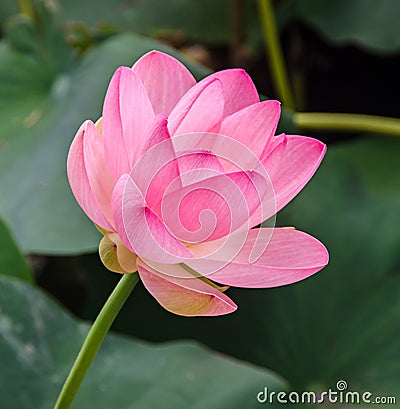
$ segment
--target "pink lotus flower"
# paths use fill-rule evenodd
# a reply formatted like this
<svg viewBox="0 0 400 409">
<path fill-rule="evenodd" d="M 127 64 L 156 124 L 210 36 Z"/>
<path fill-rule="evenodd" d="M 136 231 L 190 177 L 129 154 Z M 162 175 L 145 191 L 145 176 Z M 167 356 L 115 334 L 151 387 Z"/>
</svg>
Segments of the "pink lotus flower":
<svg viewBox="0 0 400 409">
<path fill-rule="evenodd" d="M 290 284 L 312 275 L 328 263 L 328 254 L 324 246 L 313 237 L 291 228 L 255 227 L 265 220 L 270 219 L 297 194 L 314 174 L 326 151 L 325 145 L 312 138 L 282 134 L 274 137 L 280 115 L 280 104 L 276 101 L 260 101 L 253 82 L 242 69 L 231 69 L 215 73 L 197 83 L 188 70 L 178 60 L 155 50 L 142 57 L 132 68 L 120 67 L 113 76 L 105 98 L 102 118 L 95 124 L 87 120 L 79 130 L 70 148 L 67 167 L 71 188 L 80 206 L 104 235 L 100 245 L 100 257 L 110 270 L 123 273 L 138 272 L 144 285 L 162 306 L 171 312 L 186 316 L 227 314 L 238 308 L 224 292 L 227 286 L 263 288 Z"/>
</svg>

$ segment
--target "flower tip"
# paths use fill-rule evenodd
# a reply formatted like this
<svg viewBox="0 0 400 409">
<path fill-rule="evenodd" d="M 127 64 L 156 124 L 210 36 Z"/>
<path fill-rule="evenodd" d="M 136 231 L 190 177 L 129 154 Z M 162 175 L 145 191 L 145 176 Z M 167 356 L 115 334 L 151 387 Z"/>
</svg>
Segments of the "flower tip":
<svg viewBox="0 0 400 409">
<path fill-rule="evenodd" d="M 165 53 L 163 53 L 155 49 L 154 49 L 150 51 L 149 50 L 148 55 L 161 55 L 159 54 L 165 55 Z"/>
<path fill-rule="evenodd" d="M 310 236 L 308 237 L 311 237 L 314 242 L 314 246 L 315 255 L 317 256 L 315 261 L 314 262 L 314 267 L 319 267 L 319 270 L 325 268 L 329 262 L 329 253 L 326 247 L 321 241 L 314 237 Z"/>
<path fill-rule="evenodd" d="M 324 156 L 327 150 L 327 145 L 326 144 L 321 142 L 322 146 L 323 145 L 322 153 Z"/>
<path fill-rule="evenodd" d="M 272 100 L 267 100 L 270 104 L 276 107 L 276 108 L 280 110 L 281 108 L 281 102 L 278 100 L 270 99 Z"/>
<path fill-rule="evenodd" d="M 133 72 L 131 68 L 126 66 L 119 66 L 114 73 L 113 78 L 115 80 L 120 80 L 122 75 L 127 74 L 132 74 Z"/>
<path fill-rule="evenodd" d="M 154 62 L 153 59 L 156 58 L 160 58 L 174 60 L 176 59 L 170 55 L 155 49 L 153 49 L 142 56 L 137 62 L 140 61 L 142 61 L 147 59 L 151 59 L 152 64 Z M 135 63 L 134 67 L 136 65 Z"/>
<path fill-rule="evenodd" d="M 330 256 L 329 258 L 329 253 L 326 247 L 321 243 L 321 244 L 323 248 L 323 266 L 325 267 L 329 262 Z"/>
<path fill-rule="evenodd" d="M 317 166 L 317 168 L 322 161 L 327 151 L 327 145 L 319 140 L 317 139 L 311 138 L 309 139 L 313 139 L 314 142 L 315 140 L 315 145 L 319 151 L 319 160 Z"/>
</svg>

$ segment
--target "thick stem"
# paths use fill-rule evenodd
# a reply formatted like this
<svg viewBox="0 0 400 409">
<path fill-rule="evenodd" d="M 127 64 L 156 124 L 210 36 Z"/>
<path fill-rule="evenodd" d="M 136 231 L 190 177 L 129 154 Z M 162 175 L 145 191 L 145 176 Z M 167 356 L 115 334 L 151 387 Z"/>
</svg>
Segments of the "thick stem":
<svg viewBox="0 0 400 409">
<path fill-rule="evenodd" d="M 381 133 L 400 136 L 400 119 L 394 118 L 359 114 L 327 113 L 293 113 L 293 122 L 301 129 L 329 131 L 361 131 Z"/>
<path fill-rule="evenodd" d="M 284 61 L 275 20 L 272 3 L 272 0 L 258 0 L 266 51 L 272 75 L 278 95 L 284 105 L 288 108 L 294 109 L 294 100 L 290 85 L 286 68 Z"/>
<path fill-rule="evenodd" d="M 103 341 L 112 324 L 128 297 L 139 280 L 138 273 L 124 275 L 119 282 L 106 302 L 92 326 L 74 363 L 59 395 L 56 403 L 53 409 L 69 409 L 79 389 L 81 384 Z"/>
</svg>

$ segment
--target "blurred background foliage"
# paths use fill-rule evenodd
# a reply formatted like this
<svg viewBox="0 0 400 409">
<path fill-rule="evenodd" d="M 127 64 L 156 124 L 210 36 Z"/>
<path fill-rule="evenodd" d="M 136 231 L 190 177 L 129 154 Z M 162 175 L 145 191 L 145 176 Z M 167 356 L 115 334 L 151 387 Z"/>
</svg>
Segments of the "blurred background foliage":
<svg viewBox="0 0 400 409">
<path fill-rule="evenodd" d="M 65 166 L 68 147 L 79 125 L 86 119 L 98 119 L 109 79 L 118 65 L 129 65 L 150 49 L 164 50 L 183 61 L 199 79 L 212 70 L 241 65 L 250 73 L 262 95 L 279 98 L 265 55 L 258 5 L 255 0 L 99 0 L 95 4 L 88 0 L 1 0 L 0 11 L 0 408 L 50 408 L 87 330 L 82 320 L 93 320 L 119 277 L 103 268 L 96 253 L 100 235 L 75 203 L 67 182 Z M 234 314 L 218 318 L 182 318 L 166 313 L 142 287 L 136 289 L 113 327 L 120 335 L 109 336 L 79 395 L 76 408 L 123 408 L 257 408 L 256 394 L 265 386 L 277 390 L 328 390 L 340 379 L 347 380 L 350 390 L 369 391 L 375 395 L 396 396 L 399 407 L 400 359 L 400 139 L 375 133 L 309 131 L 299 128 L 292 110 L 285 109 L 279 129 L 314 136 L 329 144 L 328 152 L 320 169 L 301 194 L 278 215 L 278 225 L 292 225 L 317 237 L 329 248 L 331 259 L 328 268 L 303 282 L 286 287 L 264 290 L 229 289 L 240 309 Z M 279 0 L 273 4 L 296 107 L 300 111 L 351 112 L 399 117 L 400 3 L 396 0 Z"/>
</svg>

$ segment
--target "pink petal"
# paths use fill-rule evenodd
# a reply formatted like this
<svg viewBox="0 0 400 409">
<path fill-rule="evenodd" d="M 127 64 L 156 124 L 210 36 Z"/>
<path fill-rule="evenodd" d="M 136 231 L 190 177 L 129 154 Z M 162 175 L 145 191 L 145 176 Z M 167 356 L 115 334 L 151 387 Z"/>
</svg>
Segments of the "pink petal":
<svg viewBox="0 0 400 409">
<path fill-rule="evenodd" d="M 251 150 L 242 143 L 231 137 L 220 134 L 200 132 L 195 132 L 197 133 L 176 136 L 172 138 L 176 152 L 178 156 L 192 150 L 202 151 L 208 151 L 217 158 L 223 167 L 226 173 L 228 168 L 230 171 L 245 170 L 256 169 L 256 165 L 260 163 L 259 157 L 254 154 Z"/>
<path fill-rule="evenodd" d="M 281 134 L 273 137 L 265 147 L 260 157 L 259 162 L 263 167 L 263 164 L 268 162 L 270 165 L 269 169 L 271 173 L 276 171 L 279 167 L 281 159 L 286 148 L 287 142 L 287 138 L 286 134 Z"/>
<path fill-rule="evenodd" d="M 181 262 L 185 258 L 190 258 L 191 254 L 189 250 L 169 233 L 162 221 L 146 204 L 144 197 L 137 186 L 129 175 L 123 175 L 115 186 L 112 198 L 112 206 L 115 225 L 118 233 L 125 246 L 134 253 L 142 257 L 161 263 L 165 263 L 169 264 Z"/>
<path fill-rule="evenodd" d="M 280 104 L 278 101 L 270 100 L 248 106 L 237 112 L 225 118 L 222 123 L 220 128 L 219 133 L 229 136 L 242 143 L 254 152 L 256 156 L 260 157 L 265 147 L 274 136 L 280 117 Z"/>
<path fill-rule="evenodd" d="M 278 136 L 274 136 L 266 146 L 260 160 L 257 160 L 257 164 L 254 169 L 257 172 L 263 175 L 268 181 L 268 191 L 263 200 L 260 207 L 252 214 L 249 225 L 254 227 L 269 219 L 277 213 L 277 204 L 276 191 L 271 179 L 271 174 L 279 170 L 280 160 L 283 156 L 287 143 L 287 138 L 285 134 L 282 134 Z M 268 162 L 268 166 L 264 165 Z"/>
<path fill-rule="evenodd" d="M 166 118 L 160 115 L 152 128 L 148 137 L 149 144 L 144 155 L 138 161 L 132 170 L 130 175 L 142 193 L 146 198 L 147 203 L 155 213 L 161 216 L 161 200 L 167 188 L 171 193 L 171 184 L 176 190 L 181 188 L 183 184 L 191 184 L 195 182 L 223 172 L 223 168 L 217 157 L 208 151 L 198 150 L 175 153 L 173 142 L 169 135 Z"/>
<path fill-rule="evenodd" d="M 145 287 L 164 308 L 173 313 L 185 316 L 215 316 L 227 314 L 235 311 L 237 307 L 230 298 L 223 293 L 186 272 L 180 265 L 169 265 L 169 273 L 173 269 L 176 273 L 176 277 L 172 274 L 167 275 L 152 268 L 138 258 L 137 264 L 139 275 Z"/>
<path fill-rule="evenodd" d="M 96 132 L 94 126 L 90 121 L 86 121 L 79 129 L 71 145 L 68 156 L 67 163 L 67 172 L 70 185 L 73 193 L 80 206 L 92 221 L 103 228 L 108 230 L 112 230 L 112 226 L 104 214 L 92 190 L 86 169 L 85 162 L 85 134 L 88 127 L 90 133 Z M 97 137 L 96 135 L 91 135 L 89 139 L 91 140 Z M 91 171 L 92 178 L 95 177 Z"/>
<path fill-rule="evenodd" d="M 173 144 L 167 127 L 168 123 L 165 116 L 159 114 L 156 117 L 152 127 L 150 128 L 146 138 L 148 142 L 145 148 L 145 153 L 136 163 L 130 174 L 130 175 L 146 199 L 147 204 L 158 214 L 160 214 L 160 202 L 165 191 L 170 184 L 175 180 L 179 180 L 179 169 Z"/>
<path fill-rule="evenodd" d="M 194 183 L 213 176 L 224 173 L 224 169 L 219 159 L 211 152 L 204 150 L 196 150 L 198 151 L 179 152 L 178 163 L 181 181 L 183 186 Z"/>
<path fill-rule="evenodd" d="M 276 197 L 276 212 L 281 209 L 300 192 L 316 171 L 324 156 L 326 151 L 326 146 L 321 142 L 315 139 L 309 137 L 288 135 L 284 144 L 283 153 L 281 149 L 275 149 L 272 153 L 262 160 L 264 166 L 270 176 Z"/>
<path fill-rule="evenodd" d="M 116 180 L 124 173 L 129 173 L 132 166 L 141 155 L 147 142 L 145 138 L 148 129 L 154 119 L 154 113 L 149 99 L 147 95 L 146 90 L 138 77 L 132 70 L 126 67 L 120 67 L 115 73 L 111 81 L 105 98 L 103 111 L 102 128 L 106 158 L 109 167 L 112 174 Z"/>
<path fill-rule="evenodd" d="M 170 140 L 171 137 L 168 130 L 168 121 L 167 116 L 161 114 L 157 114 L 154 119 L 150 127 L 148 128 L 146 138 L 145 137 L 146 142 L 144 148 L 144 155 L 148 151 L 154 146 L 167 140 Z"/>
<path fill-rule="evenodd" d="M 224 106 L 224 118 L 250 105 L 260 102 L 257 90 L 249 75 L 242 69 L 228 69 L 214 73 L 207 77 L 198 84 L 200 84 L 204 81 L 216 78 L 221 81 L 223 89 L 225 105 Z"/>
<path fill-rule="evenodd" d="M 197 132 L 207 132 L 216 127 L 222 121 L 224 106 L 224 101 L 222 85 L 219 80 L 215 79 L 197 85 L 193 87 L 185 94 L 172 111 L 169 117 L 169 127 L 171 135 L 175 136 L 181 134 Z"/>
<path fill-rule="evenodd" d="M 239 253 L 232 258 L 223 260 L 222 254 L 229 254 L 226 248 L 224 253 L 220 252 L 211 253 L 207 258 L 190 260 L 186 263 L 201 274 L 207 275 L 209 279 L 226 285 L 250 288 L 263 288 L 287 285 L 304 279 L 322 269 L 328 262 L 328 253 L 325 247 L 318 240 L 303 232 L 287 228 L 268 229 L 264 228 L 250 230 L 246 239 Z M 200 247 L 197 251 L 193 245 L 192 250 L 195 256 L 204 252 Z M 220 245 L 214 242 L 216 248 Z M 242 237 L 238 236 L 238 240 L 242 240 Z M 213 244 L 207 243 L 209 247 Z M 258 255 L 254 259 L 254 254 Z M 199 247 L 204 246 L 200 243 Z"/>
<path fill-rule="evenodd" d="M 166 54 L 156 51 L 151 51 L 139 59 L 132 68 L 136 73 L 145 87 L 153 107 L 155 113 L 161 113 L 169 115 L 173 108 L 187 91 L 197 83 L 192 75 L 181 62 Z"/>
<path fill-rule="evenodd" d="M 193 243 L 214 240 L 227 235 L 241 228 L 250 228 L 247 223 L 252 212 L 259 206 L 268 187 L 264 178 L 256 172 L 235 172 L 230 174 L 221 174 L 178 188 L 171 184 L 165 193 L 161 208 L 163 220 L 180 240 Z"/>
<path fill-rule="evenodd" d="M 113 224 L 111 205 L 111 197 L 115 182 L 109 170 L 105 160 L 104 151 L 103 140 L 96 127 L 91 121 L 88 121 L 84 135 L 84 156 L 85 166 L 89 182 L 93 193 L 104 214 L 110 223 Z"/>
</svg>

